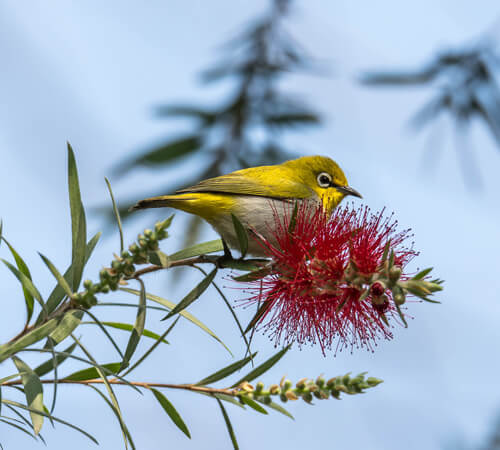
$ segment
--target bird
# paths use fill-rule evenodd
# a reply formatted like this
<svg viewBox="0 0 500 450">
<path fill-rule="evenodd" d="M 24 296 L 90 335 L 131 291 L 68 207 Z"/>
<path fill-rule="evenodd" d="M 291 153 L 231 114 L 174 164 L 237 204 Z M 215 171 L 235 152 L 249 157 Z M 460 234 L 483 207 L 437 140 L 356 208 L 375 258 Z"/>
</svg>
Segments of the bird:
<svg viewBox="0 0 500 450">
<path fill-rule="evenodd" d="M 346 196 L 362 197 L 360 193 L 348 185 L 345 174 L 338 164 L 327 156 L 304 156 L 281 164 L 251 167 L 201 181 L 196 185 L 178 190 L 175 194 L 158 196 L 138 201 L 130 210 L 138 210 L 152 208 L 170 207 L 201 217 L 213 227 L 223 240 L 225 253 L 230 255 L 229 247 L 239 251 L 240 245 L 233 219 L 233 214 L 244 227 L 255 235 L 274 242 L 273 230 L 276 223 L 276 213 L 281 218 L 290 211 L 290 205 L 296 202 L 311 201 L 322 205 L 325 213 L 329 216 Z M 247 253 L 256 256 L 266 256 L 263 248 L 257 239 L 249 239 Z"/>
</svg>

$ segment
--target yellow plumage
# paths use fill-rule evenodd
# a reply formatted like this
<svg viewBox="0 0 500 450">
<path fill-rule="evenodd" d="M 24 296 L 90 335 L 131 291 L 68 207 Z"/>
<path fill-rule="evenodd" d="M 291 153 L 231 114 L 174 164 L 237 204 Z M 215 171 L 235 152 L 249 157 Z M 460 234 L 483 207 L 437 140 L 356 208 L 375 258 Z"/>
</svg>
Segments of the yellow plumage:
<svg viewBox="0 0 500 450">
<path fill-rule="evenodd" d="M 230 214 L 235 214 L 243 225 L 267 238 L 271 238 L 270 233 L 274 224 L 273 209 L 282 215 L 286 205 L 297 200 L 308 200 L 322 203 L 325 213 L 330 214 L 346 195 L 361 196 L 358 192 L 348 186 L 346 177 L 338 165 L 328 157 L 318 156 L 308 156 L 289 161 L 279 165 L 254 167 L 236 171 L 229 174 L 201 181 L 197 185 L 179 190 L 176 194 L 155 197 L 139 201 L 132 209 L 138 209 L 164 207 L 170 207 L 200 216 L 213 226 L 230 247 L 239 248 Z M 260 245 L 250 243 L 249 253 L 260 254 Z"/>
</svg>

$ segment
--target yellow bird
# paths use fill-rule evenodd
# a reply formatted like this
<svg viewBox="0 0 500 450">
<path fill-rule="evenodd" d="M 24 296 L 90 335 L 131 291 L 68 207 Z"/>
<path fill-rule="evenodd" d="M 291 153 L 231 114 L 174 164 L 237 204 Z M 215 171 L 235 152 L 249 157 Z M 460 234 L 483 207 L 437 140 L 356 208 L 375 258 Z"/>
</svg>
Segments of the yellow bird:
<svg viewBox="0 0 500 450">
<path fill-rule="evenodd" d="M 217 231 L 230 248 L 240 249 L 231 214 L 235 215 L 247 229 L 273 241 L 272 231 L 276 219 L 274 215 L 276 211 L 280 216 L 286 211 L 290 212 L 290 203 L 297 201 L 308 201 L 321 202 L 325 211 L 329 215 L 347 194 L 362 198 L 357 191 L 349 186 L 342 170 L 332 159 L 322 156 L 306 156 L 277 165 L 254 167 L 240 170 L 224 175 L 204 180 L 193 186 L 178 191 L 173 195 L 158 196 L 139 201 L 132 209 L 135 210 L 148 208 L 171 207 L 202 217 Z M 262 247 L 253 239 L 249 239 L 248 253 L 258 256 L 262 254 Z"/>
</svg>

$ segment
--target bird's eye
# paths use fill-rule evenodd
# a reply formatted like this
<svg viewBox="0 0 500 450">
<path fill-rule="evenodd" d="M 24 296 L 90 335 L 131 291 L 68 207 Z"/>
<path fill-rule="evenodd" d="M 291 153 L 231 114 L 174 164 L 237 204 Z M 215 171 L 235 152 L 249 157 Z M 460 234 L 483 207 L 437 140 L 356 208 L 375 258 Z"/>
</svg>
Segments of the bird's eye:
<svg viewBox="0 0 500 450">
<path fill-rule="evenodd" d="M 330 187 L 332 179 L 331 175 L 325 172 L 321 172 L 317 177 L 317 181 L 319 186 L 323 188 L 327 188 Z"/>
</svg>

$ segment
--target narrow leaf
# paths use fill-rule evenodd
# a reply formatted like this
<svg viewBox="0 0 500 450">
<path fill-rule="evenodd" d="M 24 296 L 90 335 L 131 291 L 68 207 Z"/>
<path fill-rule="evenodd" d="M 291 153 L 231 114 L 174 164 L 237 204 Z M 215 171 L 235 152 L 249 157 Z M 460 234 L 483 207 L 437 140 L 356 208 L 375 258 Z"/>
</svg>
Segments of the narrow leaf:
<svg viewBox="0 0 500 450">
<path fill-rule="evenodd" d="M 22 286 L 23 290 L 25 289 L 30 293 L 32 297 L 34 297 L 43 308 L 46 308 L 44 302 L 40 293 L 33 283 L 31 279 L 7 261 L 3 259 L 1 259 L 3 263 L 7 266 L 20 282 Z"/>
<path fill-rule="evenodd" d="M 242 258 L 244 258 L 248 250 L 248 235 L 245 228 L 237 217 L 233 214 L 231 214 L 233 225 L 236 235 L 238 239 L 241 255 Z"/>
<path fill-rule="evenodd" d="M 78 431 L 83 434 L 95 443 L 98 444 L 98 441 L 91 435 L 87 432 L 76 426 L 72 424 L 49 414 L 44 411 L 39 411 L 17 402 L 10 400 L 4 399 L 0 402 L 19 408 L 42 415 L 42 416 L 50 418 L 52 420 L 63 424 Z"/>
<path fill-rule="evenodd" d="M 51 358 L 38 366 L 33 370 L 40 378 L 53 370 L 56 363 L 59 367 L 59 365 L 64 362 L 73 351 L 76 347 L 76 343 L 73 343 L 67 348 L 62 352 L 67 354 L 57 354 L 55 360 Z"/>
<path fill-rule="evenodd" d="M 179 251 L 169 256 L 169 261 L 176 261 L 192 257 L 210 253 L 222 251 L 223 247 L 222 241 L 223 240 L 219 239 L 214 240 L 192 246 Z"/>
<path fill-rule="evenodd" d="M 111 401 L 96 387 L 90 384 L 87 386 L 91 388 L 96 392 L 97 392 L 114 413 L 118 420 L 124 436 L 125 442 L 125 446 L 127 449 L 127 438 L 134 450 L 135 446 L 130 433 L 127 427 L 122 418 L 121 413 Z"/>
<path fill-rule="evenodd" d="M 288 345 L 273 356 L 260 365 L 255 368 L 245 376 L 235 383 L 234 383 L 232 387 L 238 386 L 241 382 L 245 381 L 250 382 L 264 373 L 277 363 L 291 347 L 291 345 Z"/>
<path fill-rule="evenodd" d="M 138 279 L 140 285 L 139 306 L 138 306 L 135 324 L 130 336 L 121 366 L 120 371 L 126 368 L 129 364 L 130 360 L 134 353 L 136 349 L 140 339 L 143 333 L 145 324 L 146 316 L 146 295 L 144 283 L 141 279 Z"/>
<path fill-rule="evenodd" d="M 245 334 L 254 328 L 255 326 L 259 321 L 265 314 L 272 304 L 272 302 L 268 301 L 264 301 L 260 306 L 257 311 L 256 313 L 246 328 L 244 332 Z"/>
<path fill-rule="evenodd" d="M 90 367 L 73 373 L 63 378 L 64 380 L 81 381 L 92 379 L 100 378 L 100 375 L 96 367 Z M 120 362 L 111 363 L 103 364 L 101 366 L 107 374 L 115 375 L 119 371 L 121 363 Z"/>
<path fill-rule="evenodd" d="M 21 375 L 21 379 L 24 387 L 24 391 L 28 407 L 32 408 L 34 411 L 30 411 L 30 414 L 35 434 L 38 434 L 43 424 L 43 415 L 38 414 L 36 411 L 44 411 L 43 398 L 43 388 L 39 378 L 35 372 L 22 360 L 14 355 L 12 359 Z"/>
<path fill-rule="evenodd" d="M 232 355 L 231 351 L 229 349 L 219 337 L 210 329 L 194 316 L 190 313 L 186 311 L 181 311 L 179 314 L 200 328 L 221 344 L 228 352 Z M 170 310 L 173 310 L 176 306 L 176 304 L 170 301 L 149 293 L 146 293 L 147 300 L 148 299 L 159 304 L 160 304 Z M 138 296 L 140 292 L 136 290 L 128 288 L 120 288 L 121 291 L 127 292 Z"/>
<path fill-rule="evenodd" d="M 39 255 L 42 259 L 58 282 L 61 287 L 64 291 L 67 296 L 71 297 L 72 293 L 71 289 L 67 281 L 66 280 L 60 273 L 50 260 L 42 254 L 40 252 Z"/>
<path fill-rule="evenodd" d="M 134 330 L 134 325 L 125 323 L 117 322 L 99 322 L 103 325 L 108 327 L 131 332 Z M 142 335 L 150 338 L 156 340 L 160 339 L 161 336 L 158 334 L 144 328 Z M 98 324 L 95 322 L 82 322 L 82 324 Z M 161 343 L 169 344 L 165 339 L 161 339 Z M 136 306 L 138 305 L 133 305 Z"/>
<path fill-rule="evenodd" d="M 36 328 L 10 344 L 5 344 L 0 346 L 0 362 L 33 344 L 46 337 L 57 327 L 58 323 L 58 319 L 52 319 L 41 326 Z"/>
<path fill-rule="evenodd" d="M 247 273 L 233 278 L 235 281 L 242 282 L 256 281 L 268 275 L 272 272 L 272 268 L 270 265 Z"/>
<path fill-rule="evenodd" d="M 211 272 L 174 307 L 162 320 L 164 320 L 182 311 L 199 298 L 202 293 L 207 289 L 213 280 L 217 272 L 217 268 L 214 268 Z"/>
<path fill-rule="evenodd" d="M 151 390 L 158 401 L 164 410 L 177 427 L 189 438 L 191 438 L 190 433 L 186 425 L 181 417 L 175 408 L 172 404 L 164 395 L 164 394 L 157 390 L 158 389 L 151 388 Z"/>
<path fill-rule="evenodd" d="M 86 242 L 86 223 L 85 214 L 81 198 L 78 175 L 74 153 L 70 144 L 68 142 L 68 185 L 71 216 L 72 232 L 72 281 L 71 285 L 73 293 L 77 291 L 82 277 L 83 269 L 85 264 Z"/>
<path fill-rule="evenodd" d="M 105 177 L 105 181 L 107 185 L 111 199 L 112 203 L 113 211 L 117 222 L 118 230 L 119 228 L 120 246 L 120 253 L 123 252 L 124 248 L 124 242 L 122 224 L 120 215 L 119 210 L 116 203 L 109 180 Z"/>
<path fill-rule="evenodd" d="M 281 405 L 274 402 L 270 402 L 272 403 L 267 403 L 266 406 L 277 411 L 294 420 L 294 418 L 292 414 L 290 413 L 283 407 Z"/>
<path fill-rule="evenodd" d="M 267 415 L 268 413 L 267 411 L 254 400 L 244 395 L 240 396 L 240 397 L 243 403 L 247 405 L 259 413 Z"/>
<path fill-rule="evenodd" d="M 222 404 L 221 400 L 217 398 L 217 401 L 221 410 L 227 429 L 230 436 L 230 437 L 234 450 L 239 450 L 239 448 L 233 428 L 228 415 L 223 404 Z"/>
<path fill-rule="evenodd" d="M 64 290 L 59 283 L 58 283 L 49 296 L 46 304 L 48 313 L 53 312 L 66 295 Z M 84 262 L 87 263 L 102 233 L 99 232 L 91 238 L 87 244 L 85 254 L 85 258 Z M 73 267 L 71 264 L 64 274 L 64 278 L 68 284 L 72 285 L 73 275 Z M 41 320 L 41 316 L 39 316 L 36 323 L 39 324 Z"/>
<path fill-rule="evenodd" d="M 213 383 L 229 376 L 243 367 L 254 358 L 257 353 L 257 351 L 251 355 L 236 362 L 231 364 L 208 376 L 196 383 L 196 385 L 207 385 Z"/>
<path fill-rule="evenodd" d="M 61 342 L 73 332 L 77 328 L 81 321 L 83 314 L 83 310 L 72 310 L 65 313 L 59 323 L 55 330 L 49 334 L 49 338 L 54 346 Z"/>
<path fill-rule="evenodd" d="M 419 280 L 424 278 L 434 269 L 431 267 L 426 269 L 425 269 L 416 274 L 412 279 L 415 280 Z"/>
<path fill-rule="evenodd" d="M 24 261 L 21 257 L 4 237 L 3 239 L 5 243 L 6 243 L 10 250 L 16 262 L 17 267 L 21 273 L 31 280 L 32 278 L 28 267 Z M 27 312 L 27 318 L 26 323 L 30 322 L 33 312 L 34 304 L 34 300 L 33 296 L 28 289 L 23 286 L 23 291 L 25 299 L 26 306 Z M 0 231 L 0 240 L 2 239 Z"/>
</svg>

